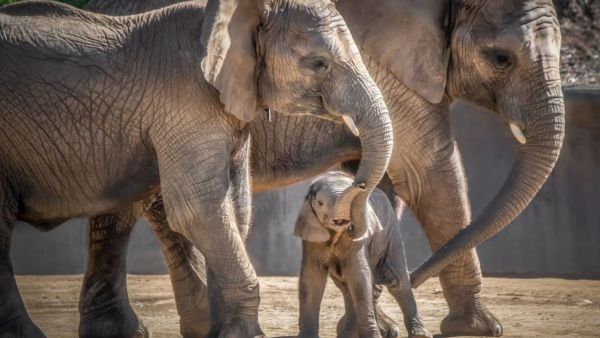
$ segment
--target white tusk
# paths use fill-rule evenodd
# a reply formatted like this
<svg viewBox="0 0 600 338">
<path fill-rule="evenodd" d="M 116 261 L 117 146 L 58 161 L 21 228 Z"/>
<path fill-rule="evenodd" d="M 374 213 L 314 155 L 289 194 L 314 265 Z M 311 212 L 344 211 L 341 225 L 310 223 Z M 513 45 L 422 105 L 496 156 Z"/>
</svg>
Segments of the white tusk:
<svg viewBox="0 0 600 338">
<path fill-rule="evenodd" d="M 518 126 L 512 123 L 509 124 L 510 128 L 510 129 L 513 135 L 518 142 L 522 144 L 526 144 L 526 138 L 521 128 Z"/>
<path fill-rule="evenodd" d="M 354 122 L 350 117 L 343 115 L 342 117 L 345 123 L 350 130 L 354 135 L 358 137 L 360 135 L 359 131 L 356 126 Z"/>
</svg>

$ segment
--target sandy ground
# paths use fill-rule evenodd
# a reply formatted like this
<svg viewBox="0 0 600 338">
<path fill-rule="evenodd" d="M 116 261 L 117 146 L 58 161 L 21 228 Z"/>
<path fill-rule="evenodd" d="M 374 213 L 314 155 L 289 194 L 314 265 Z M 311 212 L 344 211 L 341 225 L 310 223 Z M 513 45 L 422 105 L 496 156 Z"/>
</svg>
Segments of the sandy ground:
<svg viewBox="0 0 600 338">
<path fill-rule="evenodd" d="M 600 281 L 578 280 L 486 278 L 484 282 L 483 300 L 503 323 L 506 337 L 600 337 Z M 81 276 L 19 276 L 17 281 L 27 307 L 33 319 L 49 337 L 76 337 L 78 322 L 77 305 L 81 280 Z M 143 321 L 153 331 L 153 337 L 179 337 L 178 319 L 168 276 L 129 276 L 128 283 L 132 305 Z M 272 337 L 290 336 L 297 333 L 297 279 L 293 277 L 261 277 L 262 300 L 260 319 L 264 332 Z M 418 305 L 427 326 L 434 334 L 439 334 L 439 324 L 447 312 L 438 281 L 432 279 L 415 291 Z M 343 312 L 343 302 L 333 283 L 329 283 L 321 313 L 321 337 L 334 337 L 335 325 Z M 383 298 L 384 310 L 394 318 L 401 318 L 400 310 L 386 292 Z"/>
</svg>

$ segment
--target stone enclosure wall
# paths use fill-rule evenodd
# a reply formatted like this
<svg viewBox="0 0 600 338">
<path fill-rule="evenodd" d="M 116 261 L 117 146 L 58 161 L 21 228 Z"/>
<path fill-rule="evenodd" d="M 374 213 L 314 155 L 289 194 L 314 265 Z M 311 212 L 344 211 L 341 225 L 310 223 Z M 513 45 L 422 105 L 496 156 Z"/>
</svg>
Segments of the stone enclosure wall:
<svg viewBox="0 0 600 338">
<path fill-rule="evenodd" d="M 484 273 L 497 275 L 512 274 L 535 276 L 600 277 L 600 88 L 565 88 L 567 108 L 567 135 L 560 159 L 552 175 L 529 207 L 504 231 L 478 249 Z M 498 118 L 476 107 L 459 102 L 454 105 L 451 114 L 452 128 L 462 153 L 468 179 L 469 193 L 474 216 L 480 212 L 501 186 L 514 160 L 514 142 L 508 130 Z M 255 195 L 253 229 L 247 246 L 258 273 L 265 275 L 296 275 L 300 260 L 300 241 L 292 235 L 293 224 L 307 188 L 306 183 L 284 189 Z M 87 235 L 82 219 L 70 221 L 50 232 L 42 233 L 25 224 L 18 224 L 15 229 L 12 247 L 12 258 L 17 274 L 64 274 L 81 273 L 84 267 Z M 127 267 L 130 273 L 152 274 L 165 273 L 164 263 L 152 234 L 144 224 L 137 225 L 130 247 Z M 419 227 L 408 210 L 403 216 L 402 223 L 409 266 L 414 267 L 429 255 L 429 249 Z"/>
</svg>

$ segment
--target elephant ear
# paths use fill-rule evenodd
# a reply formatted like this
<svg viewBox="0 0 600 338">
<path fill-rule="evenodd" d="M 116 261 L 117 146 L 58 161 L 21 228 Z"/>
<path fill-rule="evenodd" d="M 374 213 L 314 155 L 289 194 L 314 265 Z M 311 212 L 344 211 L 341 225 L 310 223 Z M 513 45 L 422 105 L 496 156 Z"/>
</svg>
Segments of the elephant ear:
<svg viewBox="0 0 600 338">
<path fill-rule="evenodd" d="M 449 45 L 450 17 L 449 0 L 338 0 L 336 6 L 346 21 L 357 45 L 368 55 L 375 58 L 379 63 L 390 71 L 406 86 L 433 104 L 442 101 L 445 91 L 449 58 Z"/>
<path fill-rule="evenodd" d="M 319 243 L 328 241 L 330 237 L 329 231 L 320 223 L 311 206 L 310 205 L 310 199 L 308 196 L 304 202 L 297 219 L 294 229 L 294 236 L 298 237 L 306 241 Z"/>
<path fill-rule="evenodd" d="M 204 48 L 204 55 L 201 61 L 201 66 L 204 78 L 219 91 L 221 101 L 224 105 L 226 111 L 232 114 L 242 121 L 249 122 L 254 118 L 257 108 L 257 88 L 256 77 L 257 61 L 255 43 L 255 32 L 260 22 L 259 7 L 255 0 L 208 0 L 202 29 L 201 42 Z"/>
</svg>

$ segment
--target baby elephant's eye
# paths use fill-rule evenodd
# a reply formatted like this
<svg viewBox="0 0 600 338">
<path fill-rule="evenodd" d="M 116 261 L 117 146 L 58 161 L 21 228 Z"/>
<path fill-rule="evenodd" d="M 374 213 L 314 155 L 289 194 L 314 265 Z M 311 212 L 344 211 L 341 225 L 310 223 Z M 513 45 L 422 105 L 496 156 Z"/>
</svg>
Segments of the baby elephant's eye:
<svg viewBox="0 0 600 338">
<path fill-rule="evenodd" d="M 320 208 L 321 207 L 325 204 L 320 200 L 317 200 L 317 204 Z"/>
</svg>

